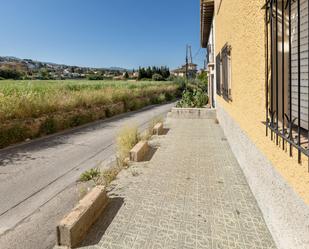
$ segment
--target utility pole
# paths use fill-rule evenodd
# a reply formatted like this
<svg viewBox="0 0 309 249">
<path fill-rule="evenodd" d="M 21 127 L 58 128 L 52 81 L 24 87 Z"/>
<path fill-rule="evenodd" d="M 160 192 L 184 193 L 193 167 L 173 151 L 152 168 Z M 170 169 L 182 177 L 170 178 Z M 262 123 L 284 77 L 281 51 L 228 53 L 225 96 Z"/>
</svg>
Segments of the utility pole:
<svg viewBox="0 0 309 249">
<path fill-rule="evenodd" d="M 188 84 L 189 76 L 189 65 L 192 65 L 193 63 L 192 52 L 191 45 L 188 45 L 187 43 L 186 48 L 186 79 Z"/>
<path fill-rule="evenodd" d="M 186 80 L 188 84 L 188 49 L 189 45 L 186 45 Z"/>
<path fill-rule="evenodd" d="M 189 56 L 190 54 L 189 60 L 189 64 L 192 64 L 193 63 L 192 52 L 191 45 L 188 46 L 189 52 Z"/>
</svg>

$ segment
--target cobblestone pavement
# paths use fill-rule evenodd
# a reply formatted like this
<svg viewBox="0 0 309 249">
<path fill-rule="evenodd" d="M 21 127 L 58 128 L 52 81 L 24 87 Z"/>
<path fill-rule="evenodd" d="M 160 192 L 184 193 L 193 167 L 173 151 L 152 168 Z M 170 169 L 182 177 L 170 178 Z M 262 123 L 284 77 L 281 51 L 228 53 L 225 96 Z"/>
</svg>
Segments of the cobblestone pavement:
<svg viewBox="0 0 309 249">
<path fill-rule="evenodd" d="M 212 120 L 175 120 L 171 119 L 168 123 L 170 129 L 167 135 L 155 138 L 152 143 L 160 146 L 150 161 L 136 164 L 123 171 L 112 185 L 109 193 L 111 200 L 104 216 L 93 228 L 81 247 L 85 249 L 125 249 L 130 248 L 157 249 L 161 248 L 172 249 L 215 249 L 224 248 L 265 249 L 276 248 L 258 207 L 255 199 L 219 125 Z"/>
</svg>

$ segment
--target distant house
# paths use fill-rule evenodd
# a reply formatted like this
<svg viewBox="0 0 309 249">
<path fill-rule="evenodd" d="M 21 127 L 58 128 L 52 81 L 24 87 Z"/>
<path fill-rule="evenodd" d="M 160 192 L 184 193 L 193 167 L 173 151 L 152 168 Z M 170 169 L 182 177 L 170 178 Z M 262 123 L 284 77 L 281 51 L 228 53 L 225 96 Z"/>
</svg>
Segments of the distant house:
<svg viewBox="0 0 309 249">
<path fill-rule="evenodd" d="M 113 80 L 123 80 L 124 78 L 125 77 L 121 75 L 119 76 L 115 76 L 114 75 Z"/>
<path fill-rule="evenodd" d="M 187 66 L 185 65 L 181 66 L 181 67 L 176 69 L 172 71 L 171 70 L 171 75 L 178 77 L 186 77 L 186 70 L 188 74 L 189 79 L 190 78 L 195 78 L 196 75 L 198 70 L 197 69 L 197 65 L 193 63 L 189 63 L 188 66 L 188 71 L 186 68 Z"/>
</svg>

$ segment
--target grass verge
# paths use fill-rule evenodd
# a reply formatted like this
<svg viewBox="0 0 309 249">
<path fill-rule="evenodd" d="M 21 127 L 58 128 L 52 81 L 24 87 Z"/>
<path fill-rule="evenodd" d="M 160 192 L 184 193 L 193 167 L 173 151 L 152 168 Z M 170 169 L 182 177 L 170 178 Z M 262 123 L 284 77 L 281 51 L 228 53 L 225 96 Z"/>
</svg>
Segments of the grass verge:
<svg viewBox="0 0 309 249">
<path fill-rule="evenodd" d="M 158 104 L 173 100 L 180 95 L 179 89 L 179 85 L 171 82 L 151 82 L 101 81 L 97 82 L 89 81 L 1 81 L 0 86 L 0 148 L 16 143 L 50 134 L 97 120 L 102 119 L 126 112 L 136 110 L 151 104 Z"/>
</svg>

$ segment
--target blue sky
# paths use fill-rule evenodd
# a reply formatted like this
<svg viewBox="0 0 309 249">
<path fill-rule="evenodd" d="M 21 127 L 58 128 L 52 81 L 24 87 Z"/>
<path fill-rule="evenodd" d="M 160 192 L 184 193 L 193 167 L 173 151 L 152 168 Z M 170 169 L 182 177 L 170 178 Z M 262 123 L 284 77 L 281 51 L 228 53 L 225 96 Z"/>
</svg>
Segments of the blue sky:
<svg viewBox="0 0 309 249">
<path fill-rule="evenodd" d="M 187 43 L 192 45 L 193 57 L 199 49 L 199 0 L 69 0 L 2 0 L 0 20 L 1 25 L 0 46 L 0 56 L 14 56 L 22 58 L 29 58 L 37 60 L 83 66 L 104 67 L 116 66 L 128 68 L 135 68 L 139 66 L 156 65 L 165 65 L 174 68 L 185 62 L 185 47 Z M 204 49 L 200 51 L 195 58 L 194 62 L 202 66 L 205 53 Z"/>
</svg>

